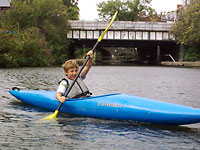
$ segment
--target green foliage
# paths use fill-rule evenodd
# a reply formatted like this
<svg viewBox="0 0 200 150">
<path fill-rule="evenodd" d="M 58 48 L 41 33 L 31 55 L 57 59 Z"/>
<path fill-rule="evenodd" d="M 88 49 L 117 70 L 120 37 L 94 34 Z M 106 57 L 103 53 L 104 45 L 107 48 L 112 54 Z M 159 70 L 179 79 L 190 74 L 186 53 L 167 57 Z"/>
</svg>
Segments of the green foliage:
<svg viewBox="0 0 200 150">
<path fill-rule="evenodd" d="M 196 0 L 194 3 L 190 3 L 187 7 L 182 10 L 179 15 L 178 20 L 173 27 L 172 26 L 171 32 L 175 35 L 177 43 L 182 44 L 187 44 L 191 45 L 194 44 L 200 44 L 200 21 L 199 23 L 200 15 L 200 0 Z"/>
<path fill-rule="evenodd" d="M 75 53 L 76 58 L 83 59 L 84 58 L 86 54 L 89 50 L 88 48 L 80 48 L 76 50 Z"/>
<path fill-rule="evenodd" d="M 22 1 L 14 0 L 14 7 L 8 11 L 7 16 L 8 18 L 12 18 L 13 22 L 17 24 L 19 29 L 30 28 L 28 27 L 33 27 L 33 26 L 41 29 L 41 32 L 45 33 L 46 39 L 50 42 L 57 42 L 64 41 L 66 38 L 67 33 L 68 29 L 68 24 L 67 19 L 68 21 L 67 11 L 67 7 L 63 4 L 62 0 L 40 0 L 34 1 L 30 4 L 25 3 L 27 2 Z M 64 40 L 62 39 L 65 38 Z"/>
<path fill-rule="evenodd" d="M 29 1 L 19 0 L 12 0 L 12 7 L 4 14 L 0 14 L 0 66 L 46 66 L 50 64 L 59 64 L 66 60 L 68 56 L 68 43 L 67 34 L 69 30 L 68 21 L 70 19 L 77 19 L 79 14 L 78 4 L 78 0 L 37 0 Z M 7 33 L 5 32 L 6 30 L 11 31 L 15 31 L 15 33 L 11 32 Z"/>
<path fill-rule="evenodd" d="M 30 28 L 23 31 L 16 33 L 10 33 L 0 32 L 0 67 L 7 67 L 32 66 L 46 66 L 50 63 L 51 59 L 51 48 L 40 33 L 38 28 Z"/>
<path fill-rule="evenodd" d="M 200 21 L 199 23 L 200 15 L 200 0 L 192 0 L 188 6 L 187 6 L 179 13 L 178 20 L 171 29 L 171 33 L 174 34 L 176 41 L 178 44 L 182 44 L 186 46 L 187 47 L 185 53 L 186 53 L 185 58 L 185 60 L 189 60 L 193 61 L 196 60 L 200 60 Z"/>
<path fill-rule="evenodd" d="M 63 0 L 64 5 L 66 5 L 68 9 L 67 10 L 68 15 L 71 20 L 78 20 L 79 18 L 79 12 L 78 1 L 80 0 Z"/>
<path fill-rule="evenodd" d="M 148 15 L 152 16 L 155 14 L 155 10 L 150 7 L 150 4 L 152 0 L 123 0 L 125 1 L 117 0 L 110 0 L 106 2 L 104 1 L 101 3 L 97 5 L 99 13 L 100 18 L 104 20 L 110 20 L 115 12 L 118 11 L 118 15 L 116 18 L 116 20 L 123 21 L 137 21 L 139 17 L 139 15 Z"/>
<path fill-rule="evenodd" d="M 198 46 L 190 46 L 187 48 L 186 49 L 184 57 L 184 60 L 187 61 L 196 61 L 200 60 L 200 47 Z"/>
</svg>

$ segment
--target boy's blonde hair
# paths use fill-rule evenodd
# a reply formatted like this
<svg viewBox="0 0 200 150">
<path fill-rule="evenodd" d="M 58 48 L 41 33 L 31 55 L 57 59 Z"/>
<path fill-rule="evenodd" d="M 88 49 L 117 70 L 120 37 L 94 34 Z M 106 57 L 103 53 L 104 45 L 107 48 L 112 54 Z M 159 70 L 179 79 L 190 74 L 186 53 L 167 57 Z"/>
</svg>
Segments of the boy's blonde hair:
<svg viewBox="0 0 200 150">
<path fill-rule="evenodd" d="M 62 65 L 62 66 L 65 72 L 66 72 L 70 69 L 75 68 L 79 68 L 79 66 L 76 60 L 75 59 L 71 59 L 67 61 Z"/>
</svg>

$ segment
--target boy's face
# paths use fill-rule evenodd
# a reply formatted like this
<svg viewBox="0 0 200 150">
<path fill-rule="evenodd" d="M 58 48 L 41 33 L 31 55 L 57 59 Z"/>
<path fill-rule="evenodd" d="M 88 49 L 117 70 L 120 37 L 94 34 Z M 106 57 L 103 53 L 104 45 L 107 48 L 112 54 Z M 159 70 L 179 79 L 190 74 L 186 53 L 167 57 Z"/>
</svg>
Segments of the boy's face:
<svg viewBox="0 0 200 150">
<path fill-rule="evenodd" d="M 73 80 L 75 79 L 78 73 L 78 71 L 79 69 L 75 67 L 75 68 L 68 69 L 68 70 L 69 71 L 65 72 L 67 76 L 68 79 Z"/>
</svg>

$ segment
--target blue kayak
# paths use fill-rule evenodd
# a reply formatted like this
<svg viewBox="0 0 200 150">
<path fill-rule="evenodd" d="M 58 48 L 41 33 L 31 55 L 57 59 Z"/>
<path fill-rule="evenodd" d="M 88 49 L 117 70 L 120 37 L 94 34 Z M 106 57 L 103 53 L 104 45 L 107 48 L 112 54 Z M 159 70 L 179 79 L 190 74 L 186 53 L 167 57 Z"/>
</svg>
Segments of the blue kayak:
<svg viewBox="0 0 200 150">
<path fill-rule="evenodd" d="M 85 98 L 73 99 L 69 99 L 64 103 L 59 111 L 62 112 L 82 116 L 94 117 L 98 118 L 109 119 L 138 122 L 158 124 L 171 125 L 180 125 L 198 123 L 200 122 L 200 109 L 169 103 L 154 100 L 140 97 L 117 93 L 115 94 L 104 95 L 98 96 L 93 96 Z M 12 95 L 21 101 L 35 106 L 53 111 L 57 109 L 59 102 L 55 97 L 56 91 L 32 90 L 18 90 L 14 89 L 9 91 Z"/>
</svg>

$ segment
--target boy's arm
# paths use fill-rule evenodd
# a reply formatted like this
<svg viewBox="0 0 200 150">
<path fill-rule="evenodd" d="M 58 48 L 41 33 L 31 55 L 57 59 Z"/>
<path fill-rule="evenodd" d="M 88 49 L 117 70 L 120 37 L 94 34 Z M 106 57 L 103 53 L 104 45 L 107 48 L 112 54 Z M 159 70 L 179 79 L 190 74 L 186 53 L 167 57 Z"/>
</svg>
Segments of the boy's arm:
<svg viewBox="0 0 200 150">
<path fill-rule="evenodd" d="M 68 83 L 68 81 L 63 79 L 60 81 L 59 82 L 59 86 L 56 92 L 56 99 L 62 103 L 64 103 L 65 99 L 66 100 L 68 99 L 64 97 L 63 94 L 67 89 Z"/>
<path fill-rule="evenodd" d="M 92 65 L 93 53 L 93 51 L 91 50 L 86 54 L 90 56 L 90 59 L 88 61 L 81 74 L 82 77 L 85 78 Z"/>
<path fill-rule="evenodd" d="M 60 101 L 62 103 L 66 102 L 64 101 L 67 100 L 67 98 L 63 96 L 62 97 L 62 93 L 58 92 L 56 94 L 56 99 Z"/>
</svg>

